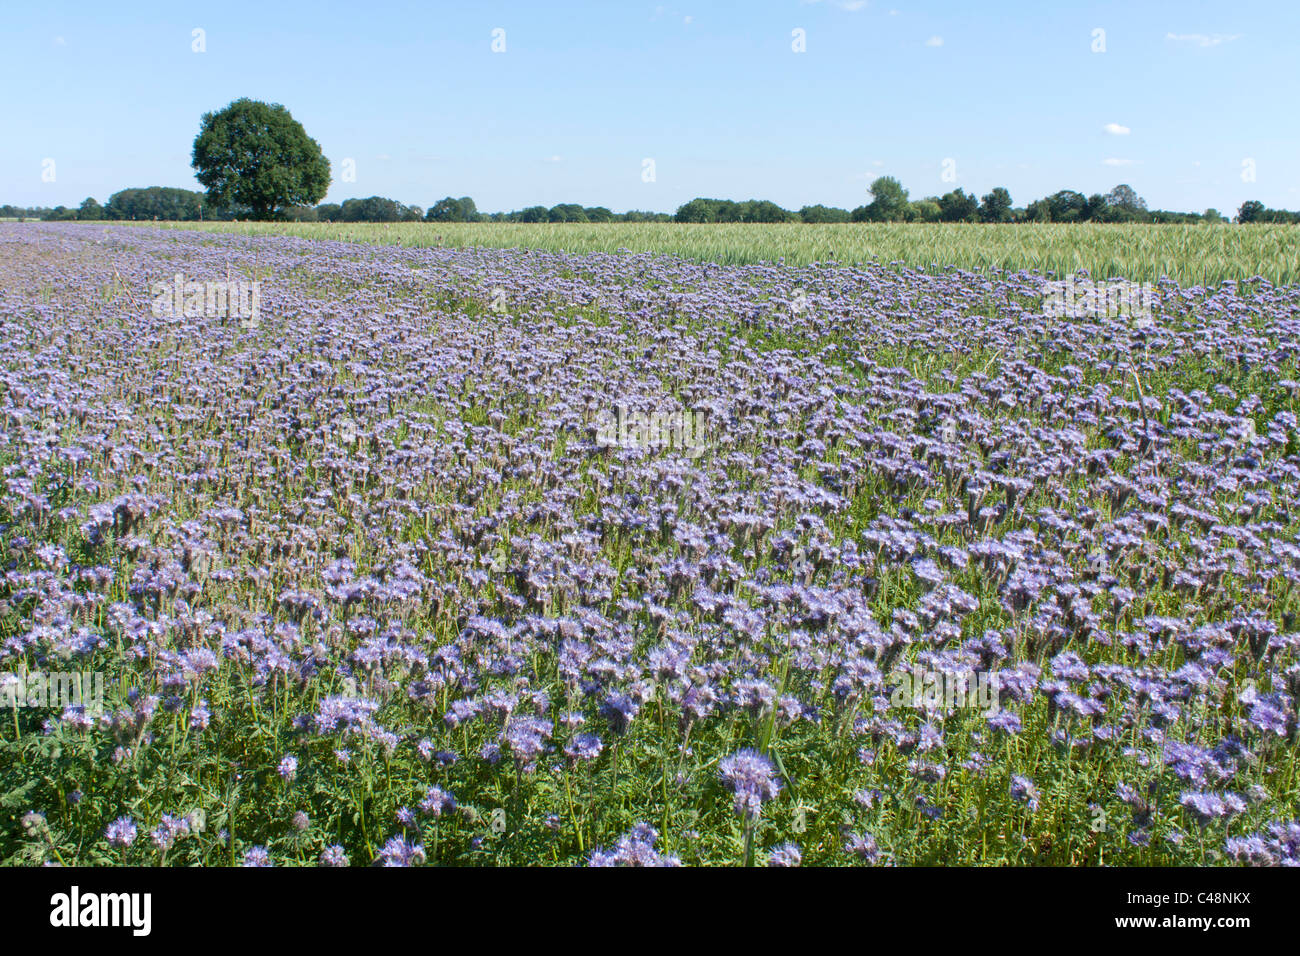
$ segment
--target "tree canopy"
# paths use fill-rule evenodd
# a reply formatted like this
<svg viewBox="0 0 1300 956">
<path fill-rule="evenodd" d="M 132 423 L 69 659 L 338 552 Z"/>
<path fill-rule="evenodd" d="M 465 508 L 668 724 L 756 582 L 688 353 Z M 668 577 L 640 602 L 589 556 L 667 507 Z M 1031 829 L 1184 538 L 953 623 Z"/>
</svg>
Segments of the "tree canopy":
<svg viewBox="0 0 1300 956">
<path fill-rule="evenodd" d="M 323 198 L 330 184 L 330 165 L 318 145 L 284 106 L 242 98 L 219 111 L 204 114 L 193 146 L 192 161 L 198 181 L 206 188 L 208 202 L 216 208 L 247 207 L 252 218 L 267 219 L 289 206 L 313 204 Z"/>
</svg>

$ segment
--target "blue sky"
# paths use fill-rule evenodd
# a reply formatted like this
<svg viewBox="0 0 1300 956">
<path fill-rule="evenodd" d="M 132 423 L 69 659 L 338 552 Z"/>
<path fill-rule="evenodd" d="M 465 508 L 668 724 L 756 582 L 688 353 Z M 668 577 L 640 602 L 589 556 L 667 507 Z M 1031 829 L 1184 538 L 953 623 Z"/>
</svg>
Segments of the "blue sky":
<svg viewBox="0 0 1300 956">
<path fill-rule="evenodd" d="M 903 0 L 703 0 L 576 2 L 394 2 L 390 1 L 46 3 L 6 5 L 0 124 L 0 202 L 68 206 L 130 186 L 165 185 L 198 188 L 188 161 L 201 114 L 243 96 L 283 103 L 321 145 L 334 170 L 328 200 L 379 194 L 427 207 L 443 195 L 471 195 L 485 212 L 561 202 L 668 211 L 694 196 L 770 199 L 790 208 L 818 202 L 850 208 L 865 203 L 870 180 L 894 174 L 916 199 L 958 187 L 980 194 L 1004 184 L 1018 206 L 1062 187 L 1092 193 L 1128 181 L 1156 208 L 1233 211 L 1251 197 L 1274 207 L 1300 208 L 1300 65 L 1300 5 L 1292 0 L 1176 3 L 910 2 Z M 493 52 L 493 30 L 504 30 L 505 52 Z M 194 52 L 194 29 L 202 29 L 205 52 Z M 653 159 L 653 182 L 643 176 L 644 160 Z M 350 158 L 356 181 L 340 181 Z"/>
</svg>

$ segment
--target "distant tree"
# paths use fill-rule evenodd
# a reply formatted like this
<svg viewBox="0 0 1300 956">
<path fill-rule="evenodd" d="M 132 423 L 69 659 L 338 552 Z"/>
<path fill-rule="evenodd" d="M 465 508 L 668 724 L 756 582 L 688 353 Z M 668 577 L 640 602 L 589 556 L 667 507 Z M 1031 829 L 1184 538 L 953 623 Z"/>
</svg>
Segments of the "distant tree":
<svg viewBox="0 0 1300 956">
<path fill-rule="evenodd" d="M 650 212 L 651 211 L 629 210 L 620 217 L 622 221 L 631 222 L 657 222 L 674 221 L 675 216 L 671 214 Z"/>
<path fill-rule="evenodd" d="M 371 222 L 390 223 L 402 221 L 407 217 L 407 207 L 395 200 L 385 197 L 374 196 L 363 199 L 347 199 L 341 205 L 338 221 L 355 222 Z"/>
<path fill-rule="evenodd" d="M 1238 223 L 1246 224 L 1264 221 L 1264 216 L 1267 211 L 1263 203 L 1256 200 L 1251 200 L 1243 203 L 1238 212 L 1236 219 Z"/>
<path fill-rule="evenodd" d="M 548 211 L 548 221 L 561 223 L 572 222 L 584 222 L 588 221 L 583 207 L 579 204 L 568 203 L 564 204 L 557 204 Z"/>
<path fill-rule="evenodd" d="M 1012 200 L 1008 190 L 1003 187 L 995 187 L 992 191 L 984 196 L 979 211 L 980 217 L 984 222 L 995 223 L 1008 222 L 1011 217 Z"/>
<path fill-rule="evenodd" d="M 1087 199 L 1079 192 L 1072 190 L 1061 190 L 1046 198 L 1050 221 L 1055 222 L 1072 222 L 1080 220 L 1087 206 Z"/>
<path fill-rule="evenodd" d="M 0 218 L 22 221 L 29 219 L 43 219 L 50 210 L 43 207 L 19 207 L 9 204 L 0 206 Z"/>
<path fill-rule="evenodd" d="M 942 218 L 942 210 L 939 199 L 935 197 L 927 197 L 911 203 L 909 220 L 923 222 L 939 222 Z"/>
<path fill-rule="evenodd" d="M 1147 211 L 1147 204 L 1136 192 L 1132 187 L 1126 184 L 1120 184 L 1113 188 L 1106 197 L 1108 207 L 1121 209 L 1136 217 Z"/>
<path fill-rule="evenodd" d="M 958 189 L 942 196 L 939 201 L 942 220 L 948 222 L 970 222 L 977 221 L 979 214 L 979 203 L 974 195 L 965 193 Z"/>
<path fill-rule="evenodd" d="M 479 220 L 479 214 L 473 199 L 469 197 L 462 197 L 458 199 L 448 196 L 431 206 L 425 215 L 425 221 L 448 222 L 470 222 Z"/>
<path fill-rule="evenodd" d="M 1206 209 L 1202 215 L 1202 221 L 1211 224 L 1219 224 L 1223 222 L 1224 218 L 1217 209 L 1211 207 Z"/>
<path fill-rule="evenodd" d="M 268 219 L 287 206 L 318 203 L 330 184 L 330 166 L 319 146 L 283 106 L 246 99 L 238 99 L 219 111 L 204 114 L 193 148 L 192 163 L 198 180 L 207 190 L 208 199 L 217 209 L 237 205 L 249 207 L 254 218 Z"/>
<path fill-rule="evenodd" d="M 460 221 L 460 211 L 458 201 L 452 197 L 448 196 L 430 206 L 425 214 L 425 220 L 431 222 L 439 222 Z"/>
<path fill-rule="evenodd" d="M 536 223 L 549 221 L 549 210 L 543 206 L 532 206 L 524 209 L 519 212 L 517 221 L 527 223 Z"/>
<path fill-rule="evenodd" d="M 875 179 L 870 187 L 871 201 L 867 207 L 867 220 L 879 222 L 907 220 L 909 211 L 908 193 L 894 177 L 885 176 Z"/>
<path fill-rule="evenodd" d="M 731 201 L 703 198 L 696 198 L 679 207 L 675 216 L 676 221 L 690 223 L 738 222 L 739 210 L 737 204 Z"/>
<path fill-rule="evenodd" d="M 326 204 L 322 204 L 316 207 L 318 221 L 329 222 L 341 221 L 341 207 L 339 204 L 330 203 Z"/>
<path fill-rule="evenodd" d="M 589 222 L 597 222 L 602 223 L 614 221 L 615 217 L 614 213 L 606 207 L 600 206 L 596 207 L 588 207 L 583 210 Z"/>
<path fill-rule="evenodd" d="M 773 202 L 765 200 L 750 200 L 737 204 L 736 221 L 750 223 L 771 223 L 788 222 L 794 218 L 794 214 L 784 209 Z"/>
<path fill-rule="evenodd" d="M 287 221 L 294 222 L 312 222 L 319 221 L 320 217 L 319 209 L 315 207 L 303 205 L 287 207 L 281 211 L 281 218 Z"/>
<path fill-rule="evenodd" d="M 102 206 L 92 197 L 87 197 L 78 208 L 77 217 L 80 220 L 97 221 L 103 218 L 104 211 Z"/>
<path fill-rule="evenodd" d="M 196 220 L 201 218 L 203 213 L 203 193 L 172 187 L 153 187 L 125 189 L 113 194 L 103 212 L 103 218 L 119 220 Z"/>
<path fill-rule="evenodd" d="M 62 205 L 58 205 L 52 209 L 45 211 L 40 218 L 47 221 L 69 221 L 77 219 L 77 211 L 66 207 Z"/>
<path fill-rule="evenodd" d="M 1106 220 L 1108 209 L 1108 201 L 1105 195 L 1095 193 L 1087 198 L 1083 209 L 1080 215 L 1080 219 L 1088 221 L 1100 222 Z"/>
<path fill-rule="evenodd" d="M 1051 222 L 1051 216 L 1050 203 L 1044 198 L 1029 203 L 1024 212 L 1023 222 Z"/>
<path fill-rule="evenodd" d="M 803 223 L 839 223 L 848 222 L 850 218 L 849 211 L 841 208 L 829 207 L 820 204 L 801 207 L 797 215 Z"/>
</svg>

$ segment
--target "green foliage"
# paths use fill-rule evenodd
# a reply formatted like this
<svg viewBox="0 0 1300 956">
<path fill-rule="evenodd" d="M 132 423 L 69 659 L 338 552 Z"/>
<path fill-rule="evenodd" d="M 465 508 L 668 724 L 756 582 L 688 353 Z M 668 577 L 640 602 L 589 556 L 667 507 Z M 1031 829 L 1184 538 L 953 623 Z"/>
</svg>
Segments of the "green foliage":
<svg viewBox="0 0 1300 956">
<path fill-rule="evenodd" d="M 979 202 L 973 194 L 969 194 L 957 189 L 943 196 L 939 201 L 939 205 L 942 221 L 949 222 L 974 222 L 978 220 L 980 215 L 980 207 Z"/>
<path fill-rule="evenodd" d="M 458 199 L 448 196 L 432 205 L 425 215 L 425 220 L 432 222 L 475 222 L 481 219 L 473 199 L 469 197 L 462 197 Z"/>
<path fill-rule="evenodd" d="M 979 210 L 980 218 L 985 222 L 997 223 L 1010 221 L 1012 217 L 1012 201 L 1009 191 L 1002 187 L 997 187 L 984 196 Z"/>
<path fill-rule="evenodd" d="M 104 211 L 102 206 L 92 197 L 87 197 L 81 204 L 77 212 L 77 217 L 79 220 L 94 221 L 104 218 Z"/>
<path fill-rule="evenodd" d="M 317 144 L 283 106 L 241 98 L 222 110 L 203 114 L 199 133 L 193 144 L 192 163 L 212 205 L 218 208 L 247 207 L 255 219 L 268 219 L 285 207 L 316 203 L 323 197 L 330 183 L 330 165 Z"/>
<path fill-rule="evenodd" d="M 798 214 L 801 221 L 807 223 L 844 223 L 850 221 L 850 214 L 848 210 L 834 207 L 829 207 L 820 204 L 811 206 L 805 206 L 800 209 Z"/>
<path fill-rule="evenodd" d="M 788 222 L 796 219 L 795 215 L 769 201 L 751 200 L 740 202 L 725 200 L 697 198 L 679 207 L 674 220 L 680 223 L 773 223 Z"/>
<path fill-rule="evenodd" d="M 422 211 L 417 207 L 408 207 L 398 201 L 383 197 L 374 196 L 363 199 L 348 199 L 342 203 L 336 221 L 349 222 L 372 222 L 381 223 L 418 222 L 422 217 Z"/>
<path fill-rule="evenodd" d="M 204 208 L 204 195 L 199 192 L 171 187 L 152 186 L 145 188 L 134 188 L 122 190 L 112 195 L 104 211 L 103 219 L 126 220 L 164 220 L 175 221 L 200 219 Z"/>
<path fill-rule="evenodd" d="M 588 222 L 585 210 L 580 204 L 558 204 L 550 209 L 548 213 L 548 222 Z"/>
<path fill-rule="evenodd" d="M 938 198 L 928 197 L 911 203 L 911 211 L 910 220 L 916 222 L 934 223 L 942 221 L 942 210 Z"/>
<path fill-rule="evenodd" d="M 909 215 L 908 193 L 894 177 L 885 176 L 877 178 L 871 185 L 870 190 L 872 200 L 865 209 L 863 220 L 873 222 L 894 222 L 905 221 Z"/>
<path fill-rule="evenodd" d="M 1242 224 L 1257 223 L 1292 224 L 1300 224 L 1300 212 L 1269 209 L 1262 203 L 1255 200 L 1245 202 L 1240 208 L 1237 217 L 1237 222 Z"/>
</svg>

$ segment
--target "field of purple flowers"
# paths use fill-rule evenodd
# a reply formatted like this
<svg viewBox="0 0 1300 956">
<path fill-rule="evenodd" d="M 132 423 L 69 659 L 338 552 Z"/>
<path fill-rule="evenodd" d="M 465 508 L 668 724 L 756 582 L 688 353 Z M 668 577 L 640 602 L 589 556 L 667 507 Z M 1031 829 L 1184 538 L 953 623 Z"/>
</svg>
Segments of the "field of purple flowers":
<svg viewBox="0 0 1300 956">
<path fill-rule="evenodd" d="M 39 672 L 102 672 L 104 702 L 49 709 L 15 697 L 0 716 L 0 859 L 12 863 L 276 865 L 541 864 L 1296 864 L 1300 859 L 1296 700 L 1300 692 L 1300 367 L 1300 289 L 1256 281 L 1210 288 L 1156 285 L 1154 315 L 1045 314 L 1043 275 L 916 271 L 890 265 L 720 266 L 650 255 L 392 247 L 105 226 L 0 223 L 0 687 Z M 197 282 L 258 281 L 258 317 L 160 311 L 152 288 L 178 274 Z M 694 445 L 606 425 L 638 414 L 699 414 Z M 970 680 L 993 698 L 928 693 Z"/>
</svg>

